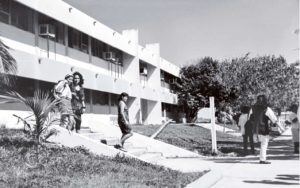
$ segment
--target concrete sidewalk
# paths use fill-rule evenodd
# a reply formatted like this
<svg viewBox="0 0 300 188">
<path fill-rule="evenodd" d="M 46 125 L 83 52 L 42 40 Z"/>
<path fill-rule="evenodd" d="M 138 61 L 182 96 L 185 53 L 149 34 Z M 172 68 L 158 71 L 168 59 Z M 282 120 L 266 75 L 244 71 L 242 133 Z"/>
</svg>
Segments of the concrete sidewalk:
<svg viewBox="0 0 300 188">
<path fill-rule="evenodd" d="M 190 188 L 203 188 L 207 187 L 218 188 L 257 188 L 267 188 L 295 187 L 299 187 L 299 177 L 300 171 L 299 154 L 293 154 L 293 144 L 289 128 L 285 133 L 269 142 L 268 152 L 268 160 L 272 164 L 259 164 L 259 155 L 253 156 L 230 158 L 224 158 L 206 159 L 206 161 L 206 165 L 210 166 L 211 171 L 186 187 Z M 208 162 L 212 162 L 209 165 Z"/>
</svg>

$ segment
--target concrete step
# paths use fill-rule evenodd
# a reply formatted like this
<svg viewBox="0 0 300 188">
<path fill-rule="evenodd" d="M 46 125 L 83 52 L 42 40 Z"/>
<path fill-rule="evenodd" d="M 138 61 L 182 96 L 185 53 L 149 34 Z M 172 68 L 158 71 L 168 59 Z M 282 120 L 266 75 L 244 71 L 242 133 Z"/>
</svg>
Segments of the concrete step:
<svg viewBox="0 0 300 188">
<path fill-rule="evenodd" d="M 133 148 L 134 146 L 132 142 L 125 142 L 124 144 L 124 148 L 127 149 Z"/>
<path fill-rule="evenodd" d="M 105 137 L 103 133 L 79 133 L 82 135 L 95 140 L 100 140 L 104 138 Z"/>
<path fill-rule="evenodd" d="M 80 134 L 85 133 L 92 133 L 91 129 L 88 127 L 81 127 L 81 128 L 78 133 Z"/>
<path fill-rule="evenodd" d="M 143 154 L 147 153 L 148 149 L 145 147 L 134 147 L 127 149 L 127 152 L 133 155 L 138 156 L 142 155 Z"/>
<path fill-rule="evenodd" d="M 163 156 L 163 154 L 159 152 L 147 152 L 139 156 L 139 158 L 148 162 L 152 163 L 156 163 L 157 161 L 165 159 Z"/>
<path fill-rule="evenodd" d="M 120 144 L 120 139 L 115 137 L 106 137 L 108 138 L 101 139 L 100 142 L 106 144 L 110 146 L 114 146 L 118 144 Z"/>
</svg>

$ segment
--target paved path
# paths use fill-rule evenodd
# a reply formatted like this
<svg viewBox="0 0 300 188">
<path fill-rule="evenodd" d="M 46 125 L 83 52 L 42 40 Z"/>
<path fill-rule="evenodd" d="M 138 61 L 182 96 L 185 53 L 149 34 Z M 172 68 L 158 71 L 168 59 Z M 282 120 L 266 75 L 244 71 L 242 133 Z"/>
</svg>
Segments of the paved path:
<svg viewBox="0 0 300 188">
<path fill-rule="evenodd" d="M 212 163 L 206 165 L 210 165 L 211 171 L 198 180 L 187 186 L 189 188 L 209 187 L 216 188 L 254 188 L 276 188 L 287 187 L 291 188 L 300 186 L 299 181 L 300 167 L 298 154 L 293 154 L 293 144 L 291 140 L 290 130 L 288 130 L 282 135 L 274 139 L 269 143 L 268 159 L 272 164 L 258 164 L 258 156 L 249 156 L 242 158 L 239 157 L 235 158 L 223 158 L 207 159 L 205 163 L 209 161 Z"/>
</svg>

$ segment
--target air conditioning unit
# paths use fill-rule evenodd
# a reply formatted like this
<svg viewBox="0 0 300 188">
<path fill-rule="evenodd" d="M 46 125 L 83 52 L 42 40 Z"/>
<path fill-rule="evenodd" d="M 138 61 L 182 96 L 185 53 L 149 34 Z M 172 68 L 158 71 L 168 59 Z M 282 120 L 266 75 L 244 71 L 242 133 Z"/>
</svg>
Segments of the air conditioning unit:
<svg viewBox="0 0 300 188">
<path fill-rule="evenodd" d="M 141 68 L 140 69 L 140 74 L 143 75 L 147 75 L 148 71 L 147 73 L 147 68 L 145 67 Z"/>
<path fill-rule="evenodd" d="M 39 35 L 42 36 L 48 36 L 52 38 L 55 38 L 55 27 L 53 25 L 49 24 L 43 24 L 39 25 Z"/>
<path fill-rule="evenodd" d="M 112 62 L 116 61 L 116 56 L 114 52 L 103 52 L 103 59 L 109 61 L 114 61 Z"/>
</svg>

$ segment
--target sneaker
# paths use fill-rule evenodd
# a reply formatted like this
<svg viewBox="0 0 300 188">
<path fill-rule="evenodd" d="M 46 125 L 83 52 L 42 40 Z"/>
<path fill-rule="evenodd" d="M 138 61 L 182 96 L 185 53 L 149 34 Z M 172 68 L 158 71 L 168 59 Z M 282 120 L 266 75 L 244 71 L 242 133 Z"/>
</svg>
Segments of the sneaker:
<svg viewBox="0 0 300 188">
<path fill-rule="evenodd" d="M 271 162 L 267 161 L 260 161 L 259 164 L 271 164 Z"/>
</svg>

